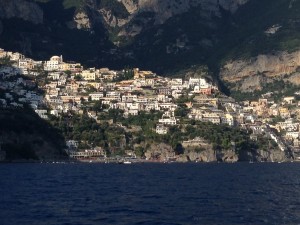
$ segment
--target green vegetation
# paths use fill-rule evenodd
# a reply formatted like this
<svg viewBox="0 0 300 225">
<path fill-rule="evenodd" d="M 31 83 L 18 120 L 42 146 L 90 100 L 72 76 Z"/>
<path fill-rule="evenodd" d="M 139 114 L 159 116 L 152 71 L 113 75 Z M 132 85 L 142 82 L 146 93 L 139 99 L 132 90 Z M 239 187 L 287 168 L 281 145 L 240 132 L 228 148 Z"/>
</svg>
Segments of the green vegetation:
<svg viewBox="0 0 300 225">
<path fill-rule="evenodd" d="M 277 117 L 273 117 L 272 119 L 273 120 L 268 123 L 274 125 L 275 125 L 280 122 L 284 122 L 285 120 L 285 119 L 279 116 L 275 116 Z"/>
<path fill-rule="evenodd" d="M 10 57 L 6 56 L 7 57 L 0 58 L 0 67 L 3 66 L 11 66 L 12 64 L 12 60 L 11 62 Z"/>
<path fill-rule="evenodd" d="M 262 90 L 258 91 L 248 92 L 235 91 L 231 91 L 231 96 L 236 99 L 235 100 L 239 101 L 250 100 L 258 100 L 264 94 L 268 93 L 272 93 L 271 95 L 275 102 L 279 102 L 284 96 L 294 96 L 297 91 L 299 90 L 299 86 L 293 84 L 287 81 L 288 82 L 286 82 L 282 80 L 274 80 L 273 82 L 269 83 L 264 83 L 263 86 Z"/>
<path fill-rule="evenodd" d="M 184 118 L 188 115 L 189 111 L 190 111 L 185 104 L 179 104 L 177 109 L 176 109 L 174 113 L 175 113 L 175 116 L 183 119 Z"/>
<path fill-rule="evenodd" d="M 142 112 L 140 112 L 140 114 L 136 116 L 130 116 L 127 118 L 122 119 L 120 122 L 125 126 L 140 126 L 143 132 L 142 134 L 146 139 L 149 138 L 153 137 L 154 133 L 155 126 L 158 122 L 162 115 L 162 112 L 151 111 L 150 113 Z"/>
<path fill-rule="evenodd" d="M 3 143 L 2 148 L 6 152 L 7 160 L 32 159 L 43 159 L 44 157 L 53 159 L 65 157 L 65 153 L 63 151 L 65 144 L 63 136 L 53 127 L 46 121 L 42 119 L 34 112 L 26 106 L 25 109 L 0 109 L 0 136 Z"/>
<path fill-rule="evenodd" d="M 183 125 L 169 127 L 169 132 L 165 135 L 158 135 L 155 131 L 155 127 L 162 115 L 162 112 L 153 111 L 149 113 L 143 112 L 136 116 L 128 116 L 128 118 L 123 118 L 123 110 L 115 109 L 104 110 L 101 102 L 97 101 L 92 108 L 98 114 L 99 122 L 87 116 L 87 114 L 79 115 L 63 115 L 61 118 L 51 117 L 51 124 L 59 129 L 66 138 L 76 140 L 80 142 L 79 148 L 82 149 L 96 147 L 96 146 L 103 147 L 109 155 L 123 155 L 125 149 L 133 149 L 138 156 L 143 156 L 145 151 L 154 143 L 164 143 L 170 145 L 177 154 L 183 154 L 184 150 L 181 145 L 182 141 L 200 137 L 211 143 L 215 151 L 221 151 L 234 149 L 241 158 L 249 152 L 254 153 L 258 149 L 264 148 L 266 139 L 262 138 L 260 142 L 254 142 L 250 140 L 249 134 L 246 130 L 242 130 L 238 128 L 233 128 L 226 125 L 218 125 L 206 122 L 195 121 L 186 119 L 183 121 Z M 183 105 L 174 112 L 180 116 L 187 113 L 187 109 Z M 204 149 L 196 149 L 200 152 Z"/>
<path fill-rule="evenodd" d="M 134 73 L 133 69 L 126 67 L 123 72 L 119 74 L 118 78 L 114 80 L 116 82 L 126 80 L 130 80 L 134 78 Z"/>
<path fill-rule="evenodd" d="M 85 113 L 84 115 L 64 115 L 60 118 L 52 117 L 51 120 L 51 124 L 59 129 L 65 137 L 69 140 L 76 140 L 80 142 L 79 148 L 85 149 L 86 148 L 92 148 L 96 146 L 101 147 L 112 150 L 121 149 L 125 147 L 126 141 L 123 140 L 127 135 L 123 129 L 115 125 L 109 125 L 108 122 L 98 123 L 93 119 L 88 117 Z"/>
<path fill-rule="evenodd" d="M 225 125 L 217 125 L 210 123 L 197 122 L 193 122 L 194 125 L 187 125 L 185 135 L 190 139 L 197 137 L 201 137 L 213 144 L 214 149 L 217 150 L 227 149 L 231 149 L 234 142 L 236 148 L 236 152 L 239 153 L 242 151 L 250 151 L 257 147 L 251 142 L 249 138 L 249 134 L 245 131 L 238 128 L 232 128 Z"/>
</svg>

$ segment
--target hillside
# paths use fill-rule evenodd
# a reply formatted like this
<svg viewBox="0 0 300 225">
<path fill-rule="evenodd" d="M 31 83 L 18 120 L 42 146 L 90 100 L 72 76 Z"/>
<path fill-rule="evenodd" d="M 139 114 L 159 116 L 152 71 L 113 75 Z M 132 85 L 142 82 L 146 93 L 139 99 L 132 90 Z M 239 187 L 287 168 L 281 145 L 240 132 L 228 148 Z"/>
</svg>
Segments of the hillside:
<svg viewBox="0 0 300 225">
<path fill-rule="evenodd" d="M 63 54 L 67 60 L 81 61 L 86 65 L 104 66 L 119 69 L 128 65 L 142 67 L 162 74 L 184 76 L 186 70 L 195 65 L 208 65 L 222 87 L 224 74 L 218 75 L 224 66 L 235 60 L 246 61 L 261 55 L 281 55 L 283 51 L 290 53 L 298 50 L 300 33 L 299 26 L 299 15 L 300 5 L 299 1 L 289 0 L 189 0 L 172 1 L 142 0 L 131 1 L 127 0 L 99 0 L 95 1 L 85 0 L 13 0 L 9 2 L 0 0 L 0 42 L 3 48 L 18 51 L 36 58 L 45 59 L 52 55 Z M 225 74 L 232 74 L 237 71 L 229 70 Z M 224 81 L 231 80 L 229 76 Z M 226 86 L 231 88 L 231 84 Z"/>
<path fill-rule="evenodd" d="M 145 157 L 149 160 L 162 161 L 171 159 L 183 162 L 190 161 L 202 161 L 206 162 L 217 161 L 227 162 L 242 161 L 283 161 L 294 158 L 292 144 L 297 145 L 296 141 L 291 143 L 289 138 L 295 133 L 281 132 L 288 129 L 283 123 L 273 126 L 278 122 L 290 117 L 287 121 L 293 129 L 298 129 L 298 124 L 289 119 L 295 118 L 300 112 L 295 98 L 287 97 L 278 105 L 271 100 L 264 99 L 251 103 L 244 102 L 240 104 L 232 98 L 223 95 L 207 76 L 210 75 L 206 67 L 196 68 L 183 79 L 174 79 L 158 76 L 150 71 L 144 71 L 128 69 L 117 71 L 76 67 L 62 61 L 62 57 L 54 57 L 45 63 L 27 58 L 17 53 L 13 53 L 2 50 L 0 64 L 0 142 L 8 160 L 33 159 L 62 159 L 65 155 L 62 150 L 66 139 L 67 153 L 72 157 L 89 157 L 91 153 L 103 156 L 121 157 L 127 155 Z M 49 62 L 57 62 L 56 67 L 50 67 Z M 259 119 L 270 122 L 272 129 L 264 122 Z M 9 59 L 11 57 L 20 57 L 18 61 Z M 282 141 L 280 136 L 287 138 L 286 142 Z M 280 89 L 280 83 L 273 87 Z M 0 160 L 4 158 L 0 150 Z"/>
<path fill-rule="evenodd" d="M 36 108 L 38 104 L 41 107 L 45 107 L 42 102 L 41 89 L 40 90 L 32 79 L 18 74 L 19 70 L 15 68 L 1 65 L 5 60 L 0 60 L 0 161 L 4 160 L 6 161 L 39 160 L 55 160 L 66 159 L 66 154 L 64 150 L 65 146 L 65 139 L 57 129 L 50 125 L 50 123 L 40 117 L 32 108 Z"/>
<path fill-rule="evenodd" d="M 53 160 L 66 159 L 66 155 L 62 148 L 65 146 L 64 139 L 55 128 L 52 127 L 49 123 L 42 119 L 34 112 L 29 109 L 26 110 L 22 109 L 6 109 L 0 108 L 0 134 L 2 151 L 6 151 L 6 160 Z"/>
</svg>

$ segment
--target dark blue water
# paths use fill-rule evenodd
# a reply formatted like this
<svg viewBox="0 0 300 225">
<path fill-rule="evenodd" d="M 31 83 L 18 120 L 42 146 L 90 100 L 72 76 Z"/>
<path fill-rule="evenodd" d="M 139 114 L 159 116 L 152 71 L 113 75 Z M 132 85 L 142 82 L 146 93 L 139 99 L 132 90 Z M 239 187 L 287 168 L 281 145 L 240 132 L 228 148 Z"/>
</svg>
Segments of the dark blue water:
<svg viewBox="0 0 300 225">
<path fill-rule="evenodd" d="M 263 224 L 300 224 L 300 163 L 278 164 L 274 163 L 266 164 L 134 164 L 128 165 L 106 164 L 0 164 L 0 225 L 28 224 L 32 225 L 37 224 L 68 224 L 72 225 L 81 224 L 118 224 L 122 225 L 147 224 L 151 225 L 160 224 L 202 224 L 206 225 Z"/>
</svg>

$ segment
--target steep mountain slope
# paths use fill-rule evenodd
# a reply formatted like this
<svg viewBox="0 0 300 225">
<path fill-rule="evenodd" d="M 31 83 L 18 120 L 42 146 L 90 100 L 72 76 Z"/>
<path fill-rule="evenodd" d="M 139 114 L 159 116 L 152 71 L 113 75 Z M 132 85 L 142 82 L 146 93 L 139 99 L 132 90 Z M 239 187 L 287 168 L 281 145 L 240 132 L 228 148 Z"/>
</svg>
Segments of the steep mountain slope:
<svg viewBox="0 0 300 225">
<path fill-rule="evenodd" d="M 184 76 L 182 70 L 196 65 L 207 65 L 217 78 L 221 78 L 230 83 L 232 74 L 238 77 L 240 73 L 228 65 L 239 65 L 241 71 L 252 71 L 248 75 L 243 72 L 244 78 L 265 72 L 260 70 L 253 72 L 249 67 L 249 60 L 262 64 L 259 60 L 273 55 L 279 60 L 271 61 L 286 67 L 290 67 L 281 56 L 298 50 L 300 45 L 300 1 L 296 0 L 168 0 L 161 1 L 155 0 L 11 0 L 9 4 L 4 0 L 0 0 L 0 47 L 13 50 L 17 50 L 35 58 L 47 58 L 51 55 L 63 54 L 66 59 L 80 61 L 88 65 L 105 66 L 120 68 L 126 65 L 143 67 L 160 73 L 173 75 L 175 70 Z M 293 72 L 297 69 L 297 63 L 292 67 Z M 251 66 L 256 67 L 255 63 Z"/>
<path fill-rule="evenodd" d="M 18 50 L 28 55 L 45 58 L 52 54 L 64 54 L 67 59 L 80 60 L 100 65 L 132 64 L 155 68 L 157 66 L 155 53 L 144 51 L 151 45 L 163 50 L 157 54 L 177 55 L 198 48 L 205 48 L 209 47 L 217 41 L 218 37 L 214 38 L 214 33 L 218 28 L 225 10 L 230 15 L 236 11 L 239 5 L 245 4 L 247 0 L 184 0 L 176 1 L 138 0 L 134 1 L 100 0 L 95 1 L 85 0 L 12 0 L 8 6 L 5 0 L 1 0 L 0 5 L 4 12 L 0 14 L 2 27 L 0 35 L 0 41 L 3 47 L 14 50 Z M 149 56 L 149 63 L 145 63 L 144 56 Z M 163 65 L 161 71 L 168 67 Z"/>
<path fill-rule="evenodd" d="M 268 0 L 257 1 L 251 0 L 234 15 L 235 26 L 225 36 L 223 41 L 224 45 L 219 47 L 218 56 L 221 69 L 220 76 L 224 82 L 226 81 L 232 90 L 238 90 L 244 92 L 251 92 L 258 90 L 269 89 L 268 84 L 272 84 L 274 80 L 277 81 L 282 81 L 299 85 L 300 76 L 298 72 L 299 62 L 300 32 L 299 26 L 300 18 L 299 14 L 300 6 L 300 2 L 292 0 L 290 1 L 280 0 L 272 1 L 272 5 Z"/>
<path fill-rule="evenodd" d="M 95 64 L 96 59 L 100 57 L 99 64 L 101 64 L 101 59 L 105 59 L 113 45 L 107 39 L 106 31 L 100 22 L 93 30 L 81 30 L 76 28 L 76 24 L 73 17 L 76 9 L 74 6 L 76 2 L 64 1 L 59 0 L 41 1 L 12 0 L 9 5 L 5 0 L 0 1 L 0 2 L 1 9 L 5 9 L 5 13 L 0 14 L 0 22 L 2 29 L 0 29 L 0 39 L 1 47 L 21 52 L 27 55 L 35 58 L 46 59 L 55 54 L 63 54 L 66 59 L 81 61 L 87 64 Z M 26 9 L 29 13 L 18 13 Z M 36 11 L 36 17 L 26 15 L 33 15 Z"/>
<path fill-rule="evenodd" d="M 125 6 L 127 13 L 120 14 L 115 12 L 112 8 L 106 7 L 104 6 L 100 11 L 106 25 L 112 29 L 118 27 L 119 29 L 117 33 L 118 36 L 134 36 L 141 33 L 144 30 L 149 28 L 149 26 L 162 25 L 169 19 L 175 16 L 188 12 L 195 7 L 200 7 L 203 12 L 203 16 L 209 18 L 213 16 L 221 17 L 221 8 L 222 8 L 233 13 L 237 10 L 239 6 L 247 2 L 247 0 L 221 0 L 223 1 L 215 0 L 180 0 L 176 1 L 170 0 L 161 1 L 157 0 L 138 0 L 134 1 L 122 0 L 118 4 Z"/>
<path fill-rule="evenodd" d="M 36 99 L 40 99 L 43 92 L 35 83 L 32 79 L 18 74 L 19 70 L 8 65 L 7 61 L 3 60 L 0 63 L 0 145 L 0 161 L 5 160 L 43 160 L 66 159 L 67 156 L 64 150 L 65 146 L 65 140 L 61 133 L 47 121 L 41 118 L 29 105 L 35 101 L 30 101 L 26 96 L 36 95 Z M 37 100 L 35 104 L 44 107 L 42 101 Z"/>
</svg>

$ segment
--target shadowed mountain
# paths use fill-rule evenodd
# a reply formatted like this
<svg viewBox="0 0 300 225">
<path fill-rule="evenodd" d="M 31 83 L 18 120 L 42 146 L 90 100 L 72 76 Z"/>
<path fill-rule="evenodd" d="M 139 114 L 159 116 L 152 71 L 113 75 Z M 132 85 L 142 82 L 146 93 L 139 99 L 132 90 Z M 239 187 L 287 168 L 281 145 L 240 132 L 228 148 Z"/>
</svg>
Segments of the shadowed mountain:
<svg viewBox="0 0 300 225">
<path fill-rule="evenodd" d="M 126 0 L 30 0 L 12 0 L 9 5 L 6 0 L 0 0 L 0 42 L 2 48 L 18 51 L 35 58 L 45 59 L 53 55 L 63 54 L 65 59 L 79 61 L 89 66 L 106 66 L 117 69 L 127 66 L 136 66 L 152 70 L 161 74 L 173 75 L 174 73 L 184 75 L 182 71 L 193 66 L 208 65 L 216 79 L 220 79 L 219 72 L 223 65 L 230 60 L 239 59 L 246 60 L 261 54 L 272 54 L 281 51 L 297 51 L 300 43 L 299 16 L 300 2 L 293 0 L 182 0 L 175 1 L 141 0 L 130 1 Z"/>
</svg>

